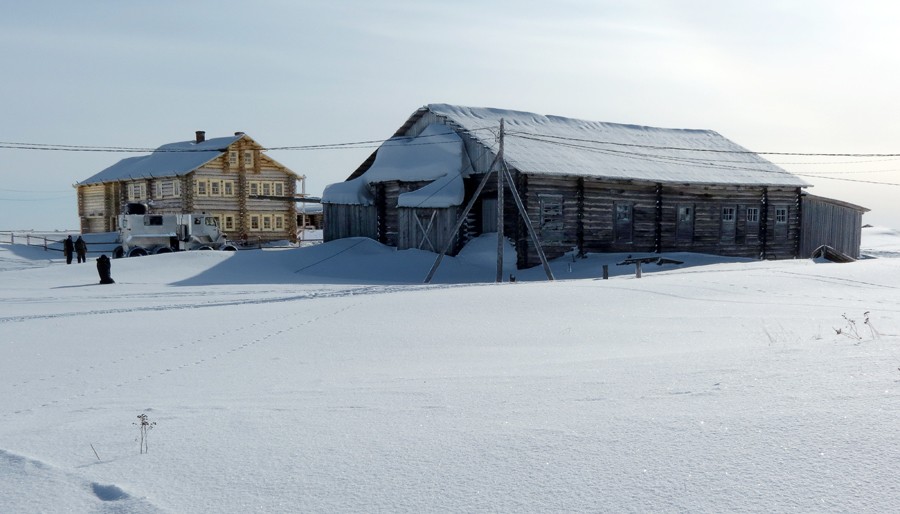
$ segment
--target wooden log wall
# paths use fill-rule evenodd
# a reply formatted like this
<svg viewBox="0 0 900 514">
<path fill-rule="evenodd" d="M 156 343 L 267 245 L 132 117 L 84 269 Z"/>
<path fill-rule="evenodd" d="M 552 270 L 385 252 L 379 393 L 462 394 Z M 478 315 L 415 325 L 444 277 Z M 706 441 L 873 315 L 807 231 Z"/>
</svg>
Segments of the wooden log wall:
<svg viewBox="0 0 900 514">
<path fill-rule="evenodd" d="M 778 188 L 674 185 L 605 181 L 601 179 L 544 175 L 519 175 L 517 183 L 530 218 L 542 240 L 547 258 L 556 258 L 574 249 L 580 252 L 667 252 L 684 251 L 756 258 L 793 258 L 799 250 L 800 219 L 799 188 Z M 564 224 L 557 235 L 542 233 L 541 198 L 544 194 L 562 196 Z M 520 224 L 507 229 L 520 250 L 520 268 L 539 264 L 537 253 Z M 678 206 L 690 207 L 692 217 L 691 232 L 686 239 L 678 236 Z M 616 205 L 623 205 L 632 215 L 631 231 L 616 230 Z M 760 222 L 748 221 L 748 209 L 758 209 Z M 732 222 L 723 221 L 724 207 L 734 208 Z M 507 209 L 507 226 L 518 214 Z M 777 209 L 787 213 L 785 219 L 777 219 Z M 770 227 L 767 233 L 762 230 L 766 226 Z"/>
<path fill-rule="evenodd" d="M 801 189 L 797 188 L 775 188 L 769 187 L 767 191 L 766 234 L 766 246 L 764 258 L 769 259 L 782 259 L 799 257 L 801 211 L 800 204 Z M 776 218 L 779 209 L 787 209 L 787 221 L 779 222 Z"/>
<path fill-rule="evenodd" d="M 730 256 L 759 257 L 761 249 L 760 224 L 751 222 L 747 222 L 748 209 L 758 209 L 761 217 L 763 213 L 763 187 L 747 187 L 662 185 L 662 251 L 687 251 Z M 690 241 L 678 240 L 676 226 L 679 206 L 693 208 L 693 236 Z M 734 220 L 730 228 L 724 230 L 723 211 L 726 207 L 734 209 Z"/>
<path fill-rule="evenodd" d="M 378 183 L 376 189 L 376 213 L 378 217 L 378 240 L 385 245 L 397 247 L 398 243 L 399 220 L 398 205 L 398 198 L 401 191 L 399 182 L 395 181 Z"/>
<path fill-rule="evenodd" d="M 81 232 L 86 233 L 104 232 L 107 215 L 105 192 L 104 184 L 91 184 L 93 185 L 79 186 L 77 190 L 78 204 L 78 210 Z"/>
</svg>

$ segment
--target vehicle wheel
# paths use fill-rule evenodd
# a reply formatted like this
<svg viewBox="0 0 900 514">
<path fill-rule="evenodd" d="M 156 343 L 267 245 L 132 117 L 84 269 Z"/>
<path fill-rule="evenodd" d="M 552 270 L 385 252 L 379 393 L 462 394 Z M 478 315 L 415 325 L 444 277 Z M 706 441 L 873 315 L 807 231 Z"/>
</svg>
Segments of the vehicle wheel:
<svg viewBox="0 0 900 514">
<path fill-rule="evenodd" d="M 158 255 L 159 254 L 172 253 L 173 249 L 170 247 L 164 247 L 166 246 L 156 249 L 154 253 Z"/>
<path fill-rule="evenodd" d="M 143 248 L 139 247 L 136 247 L 129 251 L 128 256 L 131 257 L 135 257 L 144 256 L 148 255 L 147 251 Z"/>
<path fill-rule="evenodd" d="M 232 245 L 228 244 L 230 245 L 225 245 L 222 249 L 222 251 L 235 251 L 239 250 L 233 245 Z"/>
<path fill-rule="evenodd" d="M 125 257 L 125 253 L 123 247 L 119 246 L 118 246 L 113 250 L 112 255 L 114 259 L 116 259 Z"/>
<path fill-rule="evenodd" d="M 199 247 L 198 250 L 203 251 L 208 251 L 213 249 L 209 246 L 204 245 L 204 246 Z"/>
</svg>

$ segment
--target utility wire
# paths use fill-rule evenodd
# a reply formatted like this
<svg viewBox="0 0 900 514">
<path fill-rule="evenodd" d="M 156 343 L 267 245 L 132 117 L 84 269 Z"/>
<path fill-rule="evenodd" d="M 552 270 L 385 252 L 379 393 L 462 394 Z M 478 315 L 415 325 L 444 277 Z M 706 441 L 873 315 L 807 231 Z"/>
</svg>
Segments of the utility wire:
<svg viewBox="0 0 900 514">
<path fill-rule="evenodd" d="M 668 146 L 646 145 L 634 143 L 625 143 L 609 141 L 576 138 L 561 136 L 524 132 L 508 132 L 506 136 L 517 135 L 521 137 L 528 136 L 536 136 L 549 139 L 555 139 L 585 143 L 603 144 L 615 146 L 620 146 L 664 150 L 669 150 L 731 154 L 781 155 L 790 156 L 816 156 L 839 157 L 900 157 L 900 153 L 818 153 L 796 152 L 776 152 L 741 150 L 733 150 L 706 148 L 697 148 Z"/>
<path fill-rule="evenodd" d="M 586 143 L 657 150 L 746 155 L 818 156 L 833 157 L 865 157 L 900 158 L 900 153 L 827 153 L 805 152 L 782 152 L 686 147 L 651 145 L 569 137 L 521 131 L 508 131 L 506 136 L 535 137 L 544 140 L 555 140 L 579 143 Z M 176 153 L 187 152 L 201 152 L 224 151 L 224 149 L 208 148 L 199 149 L 193 148 L 167 148 L 131 147 L 29 143 L 0 141 L 0 148 L 27 150 L 90 152 L 106 152 L 149 153 L 168 152 Z M 263 150 L 283 151 L 368 148 L 391 144 L 406 144 L 415 137 L 398 136 L 394 138 L 325 144 L 285 146 L 263 148 Z M 463 132 L 493 131 L 493 127 L 486 126 L 466 130 Z M 424 136 L 415 136 L 416 139 L 448 135 L 456 132 L 448 132 Z M 421 143 L 425 144 L 442 144 L 440 143 Z"/>
<path fill-rule="evenodd" d="M 165 148 L 169 145 L 155 148 L 143 147 L 129 147 L 32 143 L 0 141 L 0 148 L 23 150 L 86 152 L 155 153 L 225 152 L 227 148 Z M 267 147 L 261 149 L 265 151 L 316 150 L 341 149 L 374 148 L 385 146 L 443 144 L 449 143 L 444 141 L 409 143 L 414 139 L 423 139 L 458 134 L 454 131 L 444 133 L 415 136 L 399 136 L 386 139 L 381 139 L 351 142 L 327 144 Z M 468 133 L 490 130 L 489 126 L 462 131 Z"/>
<path fill-rule="evenodd" d="M 506 133 L 507 137 L 518 137 L 528 140 L 633 159 L 715 169 L 748 171 L 809 177 L 871 184 L 895 186 L 900 184 L 893 183 L 824 176 L 830 174 L 867 173 L 862 171 L 854 172 L 818 172 L 800 173 L 774 169 L 766 161 L 757 163 L 672 155 L 666 155 L 598 147 L 588 145 L 602 145 L 650 150 L 709 153 L 714 154 L 753 155 L 812 156 L 823 157 L 900 158 L 900 153 L 818 153 L 796 152 L 773 152 L 726 149 L 649 145 L 570 137 L 513 130 Z M 0 141 L 0 149 L 10 149 L 44 151 L 95 152 L 153 153 L 225 152 L 226 148 L 167 148 L 163 147 L 153 148 L 6 142 Z M 383 139 L 327 144 L 286 146 L 262 148 L 273 151 L 303 151 L 378 148 L 389 146 L 413 146 L 456 143 L 445 141 L 427 142 L 411 142 L 415 139 L 444 136 L 458 133 L 451 131 L 444 133 L 421 136 L 400 136 Z M 481 131 L 487 131 L 494 135 L 494 127 L 486 126 L 460 131 L 469 134 Z M 850 164 L 847 162 L 789 164 Z M 755 164 L 766 167 L 751 167 Z M 734 166 L 730 164 L 743 164 L 743 166 Z M 856 161 L 861 162 L 878 162 L 874 161 Z"/>
<path fill-rule="evenodd" d="M 848 182 L 893 186 L 900 186 L 900 183 L 884 182 L 854 179 L 824 176 L 808 173 L 792 173 L 785 170 L 778 170 L 746 167 L 718 165 L 706 161 L 689 158 L 648 154 L 607 149 L 601 149 L 594 147 L 559 141 L 548 141 L 537 138 L 523 136 L 519 133 L 519 137 L 551 144 L 581 149 L 601 153 L 618 155 L 632 159 L 659 162 L 664 162 L 715 169 L 750 171 L 768 173 L 837 180 Z M 753 152 L 736 152 L 740 153 L 755 153 Z"/>
</svg>

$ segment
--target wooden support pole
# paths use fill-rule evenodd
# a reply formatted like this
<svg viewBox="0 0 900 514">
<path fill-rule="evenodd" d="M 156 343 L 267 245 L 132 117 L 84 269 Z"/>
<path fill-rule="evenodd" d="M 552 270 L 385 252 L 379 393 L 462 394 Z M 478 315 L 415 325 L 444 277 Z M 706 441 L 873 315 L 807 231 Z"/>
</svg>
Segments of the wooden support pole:
<svg viewBox="0 0 900 514">
<path fill-rule="evenodd" d="M 498 157 L 495 158 L 484 177 L 482 179 L 463 211 L 459 217 L 455 226 L 451 231 L 447 242 L 442 250 L 438 255 L 432 267 L 426 277 L 424 283 L 430 283 L 445 254 L 450 248 L 454 239 L 454 235 L 457 234 L 465 219 L 483 190 L 493 171 L 494 164 L 496 164 Z"/>
<path fill-rule="evenodd" d="M 495 282 L 499 283 L 503 281 L 504 232 L 504 173 L 501 171 L 497 173 L 497 266 Z M 503 153 L 504 151 L 504 119 L 501 118 L 500 123 L 498 161 L 499 161 L 501 170 L 505 169 Z"/>
<path fill-rule="evenodd" d="M 502 173 L 505 174 L 510 185 L 510 190 L 517 207 L 532 241 L 535 246 L 548 280 L 554 280 L 554 277 L 536 232 L 515 186 L 510 172 L 504 163 L 502 163 Z"/>
</svg>

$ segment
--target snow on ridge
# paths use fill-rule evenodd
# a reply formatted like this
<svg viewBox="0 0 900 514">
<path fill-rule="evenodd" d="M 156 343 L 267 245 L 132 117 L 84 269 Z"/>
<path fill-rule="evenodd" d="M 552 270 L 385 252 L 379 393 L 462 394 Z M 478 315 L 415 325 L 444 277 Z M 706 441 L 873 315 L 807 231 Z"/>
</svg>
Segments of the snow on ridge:
<svg viewBox="0 0 900 514">
<path fill-rule="evenodd" d="M 507 162 L 522 172 L 591 176 L 625 180 L 629 179 L 668 183 L 686 183 L 807 187 L 808 183 L 756 154 L 711 130 L 695 129 L 676 129 L 593 121 L 493 108 L 469 107 L 444 104 L 431 104 L 426 107 L 436 114 L 444 117 L 466 130 L 483 144 L 496 152 L 498 147 L 493 134 L 480 129 L 498 127 L 501 117 L 507 127 L 504 154 Z"/>
<path fill-rule="evenodd" d="M 428 125 L 417 137 L 395 137 L 385 142 L 378 150 L 372 166 L 361 176 L 351 180 L 328 185 L 322 195 L 322 203 L 353 205 L 373 205 L 374 199 L 369 186 L 381 182 L 396 180 L 407 182 L 431 181 L 431 183 L 418 190 L 400 194 L 398 202 L 399 207 L 417 207 L 442 208 L 460 205 L 464 196 L 462 139 L 443 124 Z"/>
<path fill-rule="evenodd" d="M 144 177 L 171 177 L 178 176 L 191 171 L 199 167 L 222 154 L 228 146 L 244 136 L 239 135 L 208 139 L 200 143 L 193 141 L 185 141 L 165 144 L 157 148 L 155 152 L 147 155 L 125 158 L 83 181 L 79 184 L 90 184 Z"/>
</svg>

